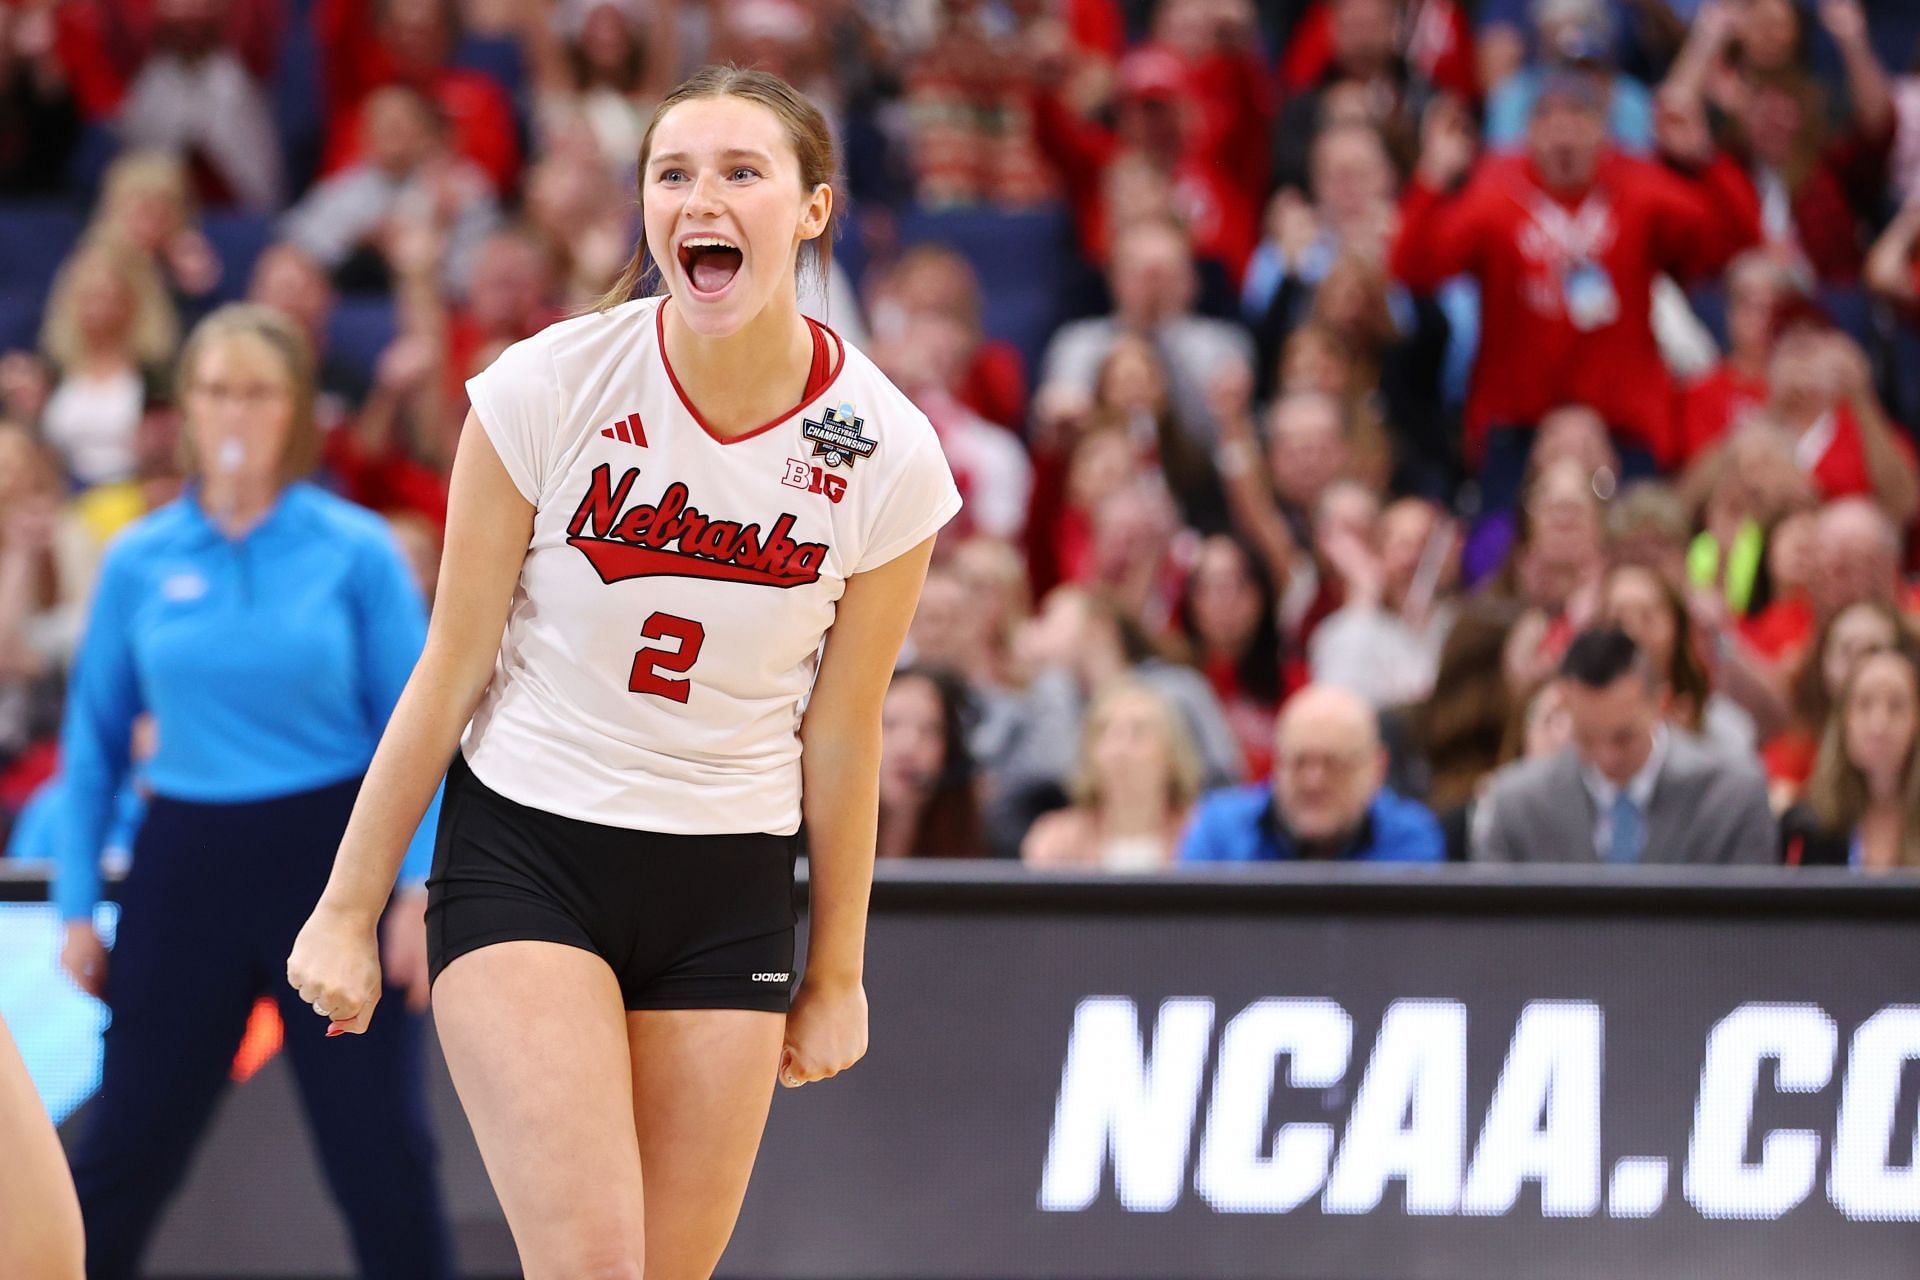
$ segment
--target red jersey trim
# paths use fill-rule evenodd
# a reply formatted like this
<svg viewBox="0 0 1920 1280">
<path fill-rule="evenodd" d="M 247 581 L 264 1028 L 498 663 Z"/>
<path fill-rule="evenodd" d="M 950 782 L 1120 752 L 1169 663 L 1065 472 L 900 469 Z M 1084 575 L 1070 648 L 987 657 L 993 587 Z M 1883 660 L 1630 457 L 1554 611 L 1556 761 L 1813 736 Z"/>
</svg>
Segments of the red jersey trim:
<svg viewBox="0 0 1920 1280">
<path fill-rule="evenodd" d="M 656 310 L 657 345 L 662 365 L 681 403 L 706 434 L 718 444 L 733 445 L 756 437 L 788 421 L 806 408 L 838 378 L 845 364 L 845 344 L 837 333 L 810 317 L 805 317 L 814 341 L 813 358 L 806 387 L 801 401 L 768 422 L 735 436 L 723 437 L 714 430 L 687 395 L 671 366 L 665 350 L 664 320 L 667 298 Z M 827 340 L 830 336 L 834 353 L 830 369 L 826 365 Z"/>
</svg>

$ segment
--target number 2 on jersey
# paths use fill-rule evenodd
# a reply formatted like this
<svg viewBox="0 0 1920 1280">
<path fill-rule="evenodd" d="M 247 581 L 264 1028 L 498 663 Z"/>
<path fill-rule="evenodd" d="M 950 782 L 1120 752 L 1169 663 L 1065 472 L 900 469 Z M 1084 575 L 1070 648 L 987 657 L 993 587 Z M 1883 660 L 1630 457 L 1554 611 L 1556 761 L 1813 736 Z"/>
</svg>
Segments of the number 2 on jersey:
<svg viewBox="0 0 1920 1280">
<path fill-rule="evenodd" d="M 667 679 L 657 674 L 655 669 L 675 673 L 685 673 L 696 661 L 704 640 L 704 628 L 699 622 L 663 612 L 655 612 L 641 624 L 641 635 L 650 640 L 674 639 L 678 641 L 678 650 L 654 648 L 641 649 L 635 653 L 629 686 L 631 692 L 658 695 L 682 704 L 689 700 L 690 681 Z"/>
</svg>

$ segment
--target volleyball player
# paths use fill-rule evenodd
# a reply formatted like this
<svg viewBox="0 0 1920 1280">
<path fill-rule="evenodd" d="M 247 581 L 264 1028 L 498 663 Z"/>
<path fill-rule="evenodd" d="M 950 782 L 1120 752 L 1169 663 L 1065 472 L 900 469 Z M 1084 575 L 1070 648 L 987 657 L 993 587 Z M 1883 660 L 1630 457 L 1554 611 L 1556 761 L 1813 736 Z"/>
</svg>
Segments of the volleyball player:
<svg viewBox="0 0 1920 1280">
<path fill-rule="evenodd" d="M 641 142 L 639 179 L 645 239 L 602 307 L 513 345 L 469 385 L 472 407 L 454 465 L 445 556 L 426 649 L 382 741 L 321 899 L 288 959 L 289 980 L 338 1031 L 364 1031 L 380 993 L 375 921 L 412 828 L 453 756 L 428 892 L 434 1014 L 447 1061 L 529 1277 L 709 1277 L 734 1226 L 777 1079 L 790 1087 L 833 1076 L 865 1053 L 864 934 L 875 837 L 881 703 L 940 529 L 961 499 L 929 423 L 859 352 L 797 310 L 802 251 L 826 268 L 834 210 L 832 141 L 821 113 L 778 77 L 728 67 L 703 70 L 664 98 Z M 811 938 L 806 975 L 793 993 L 792 870 L 803 811 L 811 865 Z M 655 296 L 633 298 L 650 255 L 661 279 Z"/>
</svg>

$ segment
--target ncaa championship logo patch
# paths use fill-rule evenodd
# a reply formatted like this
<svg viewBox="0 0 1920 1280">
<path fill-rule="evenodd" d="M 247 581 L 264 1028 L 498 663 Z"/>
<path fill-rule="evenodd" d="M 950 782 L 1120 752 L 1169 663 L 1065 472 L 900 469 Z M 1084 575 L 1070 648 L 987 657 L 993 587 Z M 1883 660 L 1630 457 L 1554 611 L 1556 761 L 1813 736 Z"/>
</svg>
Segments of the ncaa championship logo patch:
<svg viewBox="0 0 1920 1280">
<path fill-rule="evenodd" d="M 863 419 L 857 416 L 851 404 L 844 403 L 836 408 L 827 408 L 819 421 L 808 419 L 802 421 L 802 436 L 814 443 L 813 456 L 822 457 L 828 467 L 844 466 L 851 469 L 857 459 L 871 457 L 879 441 L 862 435 Z"/>
</svg>

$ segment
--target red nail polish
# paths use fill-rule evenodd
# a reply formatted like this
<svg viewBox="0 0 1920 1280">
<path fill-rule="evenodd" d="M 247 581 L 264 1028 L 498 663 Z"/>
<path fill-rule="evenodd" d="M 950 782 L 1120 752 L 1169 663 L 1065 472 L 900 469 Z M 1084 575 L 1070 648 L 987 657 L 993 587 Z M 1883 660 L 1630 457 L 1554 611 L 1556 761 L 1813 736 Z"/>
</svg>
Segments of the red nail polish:
<svg viewBox="0 0 1920 1280">
<path fill-rule="evenodd" d="M 326 1032 L 328 1038 L 344 1034 L 343 1028 L 336 1026 L 330 1026 Z"/>
</svg>

